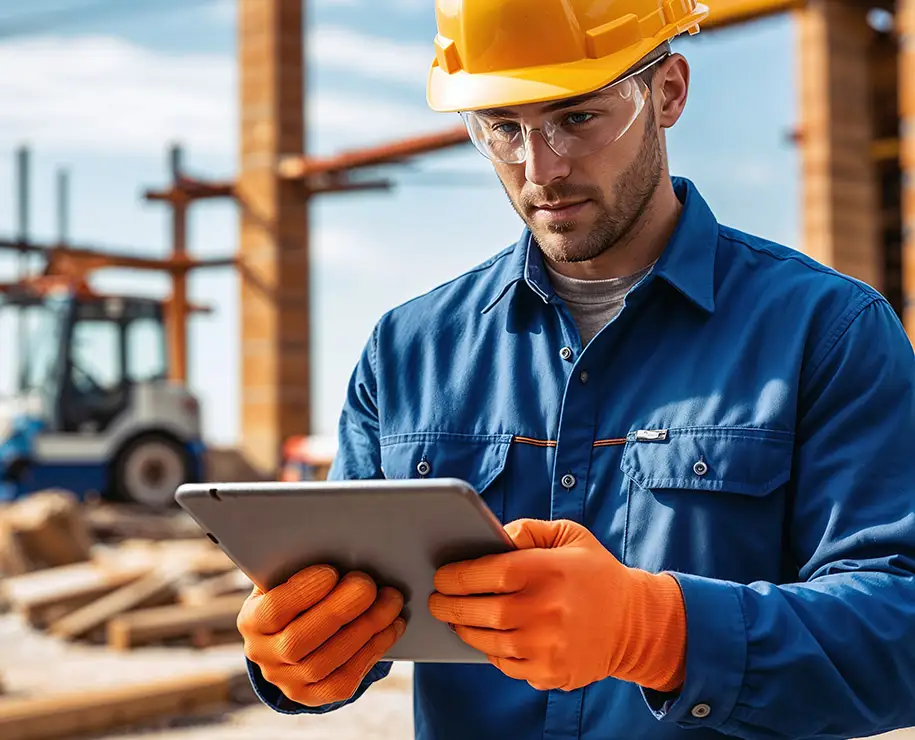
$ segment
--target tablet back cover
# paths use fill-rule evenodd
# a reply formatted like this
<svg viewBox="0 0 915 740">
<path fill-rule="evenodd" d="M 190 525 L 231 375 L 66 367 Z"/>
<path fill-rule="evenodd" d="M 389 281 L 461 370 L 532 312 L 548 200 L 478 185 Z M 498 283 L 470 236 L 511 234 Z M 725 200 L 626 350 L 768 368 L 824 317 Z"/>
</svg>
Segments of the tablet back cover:
<svg viewBox="0 0 915 740">
<path fill-rule="evenodd" d="M 465 644 L 447 626 L 430 616 L 426 604 L 433 589 L 434 570 L 447 563 L 508 551 L 513 548 L 497 519 L 467 482 L 451 479 L 412 480 L 394 481 L 363 481 L 239 484 L 195 484 L 182 486 L 175 497 L 179 503 L 249 578 L 263 590 L 269 590 L 308 565 L 326 563 L 336 566 L 341 574 L 354 569 L 369 573 L 379 586 L 390 585 L 400 589 L 405 598 L 406 632 L 384 659 L 420 662 L 487 662 L 486 656 Z"/>
</svg>

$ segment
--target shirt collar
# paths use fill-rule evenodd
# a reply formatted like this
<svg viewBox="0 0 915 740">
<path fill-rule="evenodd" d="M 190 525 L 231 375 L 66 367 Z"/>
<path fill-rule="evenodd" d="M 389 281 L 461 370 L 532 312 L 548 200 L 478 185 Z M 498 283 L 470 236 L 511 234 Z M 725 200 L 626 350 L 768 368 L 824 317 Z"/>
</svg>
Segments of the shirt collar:
<svg viewBox="0 0 915 740">
<path fill-rule="evenodd" d="M 714 312 L 714 269 L 718 238 L 718 221 L 692 181 L 676 177 L 672 179 L 676 195 L 683 204 L 680 218 L 668 244 L 658 261 L 652 274 L 664 280 L 694 304 L 709 313 Z M 483 313 L 490 311 L 506 294 L 511 288 L 522 281 L 546 303 L 555 296 L 539 249 L 534 242 L 530 231 L 526 228 L 512 251 L 504 278 L 498 285 L 497 293 L 484 309 Z"/>
</svg>

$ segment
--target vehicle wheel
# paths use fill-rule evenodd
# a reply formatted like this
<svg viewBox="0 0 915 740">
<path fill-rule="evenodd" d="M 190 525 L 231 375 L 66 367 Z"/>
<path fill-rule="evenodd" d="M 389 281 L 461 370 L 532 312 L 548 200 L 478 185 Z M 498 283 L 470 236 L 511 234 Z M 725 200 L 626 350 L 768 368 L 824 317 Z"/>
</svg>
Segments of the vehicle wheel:
<svg viewBox="0 0 915 740">
<path fill-rule="evenodd" d="M 153 509 L 167 509 L 175 505 L 174 495 L 177 488 L 188 480 L 191 472 L 187 453 L 179 443 L 172 439 L 158 435 L 149 435 L 134 440 L 120 453 L 115 464 L 113 481 L 116 495 L 121 499 Z"/>
</svg>

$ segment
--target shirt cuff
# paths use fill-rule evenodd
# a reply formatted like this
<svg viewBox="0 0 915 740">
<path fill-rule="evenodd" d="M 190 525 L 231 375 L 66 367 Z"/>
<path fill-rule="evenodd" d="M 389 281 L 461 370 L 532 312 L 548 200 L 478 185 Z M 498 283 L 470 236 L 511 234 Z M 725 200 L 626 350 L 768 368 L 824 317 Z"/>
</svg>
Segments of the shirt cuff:
<svg viewBox="0 0 915 740">
<path fill-rule="evenodd" d="M 349 699 L 315 707 L 300 704 L 286 697 L 279 688 L 268 682 L 264 678 L 259 666 L 246 658 L 247 670 L 252 687 L 259 700 L 274 711 L 283 714 L 324 714 L 334 711 L 354 702 L 363 695 L 372 684 L 386 677 L 391 672 L 392 662 L 378 662 L 366 676 L 353 696 Z"/>
<path fill-rule="evenodd" d="M 746 674 L 748 644 L 745 620 L 737 589 L 728 582 L 686 574 L 671 573 L 679 582 L 684 598 L 687 620 L 687 637 L 685 681 L 679 691 L 669 694 L 642 688 L 643 697 L 656 718 L 661 721 L 675 723 L 684 728 L 725 728 L 737 702 Z"/>
</svg>

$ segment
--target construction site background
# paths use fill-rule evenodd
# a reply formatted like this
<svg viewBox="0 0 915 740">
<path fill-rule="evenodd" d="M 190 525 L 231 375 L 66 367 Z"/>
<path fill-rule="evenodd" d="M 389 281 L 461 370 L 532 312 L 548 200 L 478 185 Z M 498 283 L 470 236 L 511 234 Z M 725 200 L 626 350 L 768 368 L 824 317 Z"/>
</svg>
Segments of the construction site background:
<svg viewBox="0 0 915 740">
<path fill-rule="evenodd" d="M 369 4 L 291 0 L 36 1 L 0 10 L 0 109 L 0 179 L 12 186 L 0 185 L 0 311 L 15 307 L 17 319 L 0 321 L 0 443 L 7 452 L 43 434 L 45 456 L 0 457 L 0 737 L 4 740 L 318 738 L 404 740 L 413 736 L 410 665 L 401 665 L 350 708 L 324 716 L 288 717 L 258 704 L 247 680 L 235 618 L 252 584 L 185 515 L 162 503 L 199 462 L 198 478 L 213 481 L 298 480 L 324 478 L 335 453 L 334 424 L 351 367 L 380 312 L 486 258 L 516 236 L 518 223 L 487 164 L 469 150 L 466 131 L 453 120 L 418 114 L 434 29 L 432 0 L 392 0 L 389 18 Z M 915 22 L 915 0 L 707 0 L 712 13 L 703 33 L 676 44 L 696 66 L 693 114 L 670 138 L 674 166 L 703 186 L 723 221 L 792 245 L 883 290 L 912 334 L 915 270 L 910 269 L 915 201 L 906 187 L 915 157 L 911 125 L 915 63 L 908 37 Z M 111 372 L 109 393 L 83 406 L 49 383 L 24 390 L 23 382 L 42 362 L 73 374 Z M 143 378 L 124 376 L 125 337 L 88 341 L 79 326 L 144 321 Z M 62 165 L 39 199 L 33 171 L 54 172 L 62 150 L 99 158 L 111 172 L 95 176 L 96 192 L 74 186 L 83 171 Z M 73 310 L 52 336 L 38 324 L 30 336 L 21 316 L 64 297 Z M 15 414 L 39 414 L 50 404 L 56 412 L 41 430 L 16 428 Z M 147 163 L 164 152 L 168 182 L 153 188 Z M 94 78 L 118 80 L 107 99 L 85 82 L 95 63 Z M 225 108 L 204 106 L 210 84 L 225 84 Z M 236 75 L 226 75 L 224 41 L 233 37 Z M 314 92 L 313 58 L 333 72 Z M 149 246 L 149 225 L 164 231 L 167 250 Z M 227 173 L 216 151 L 237 151 L 236 171 Z M 395 78 L 412 92 L 370 93 Z M 127 195 L 106 189 L 129 174 L 134 189 Z M 178 101 L 176 119 L 148 101 Z M 127 234 L 113 246 L 82 234 Z M 77 84 L 79 112 L 60 107 Z M 326 95 L 327 88 L 360 90 L 348 100 Z M 83 472 L 54 478 L 62 460 Z M 165 94 L 186 72 L 194 84 Z M 123 148 L 118 159 L 106 159 L 106 146 Z M 186 434 L 162 435 L 164 421 Z M 915 740 L 915 730 L 891 735 Z M 139 68 L 150 74 L 132 85 Z"/>
</svg>

